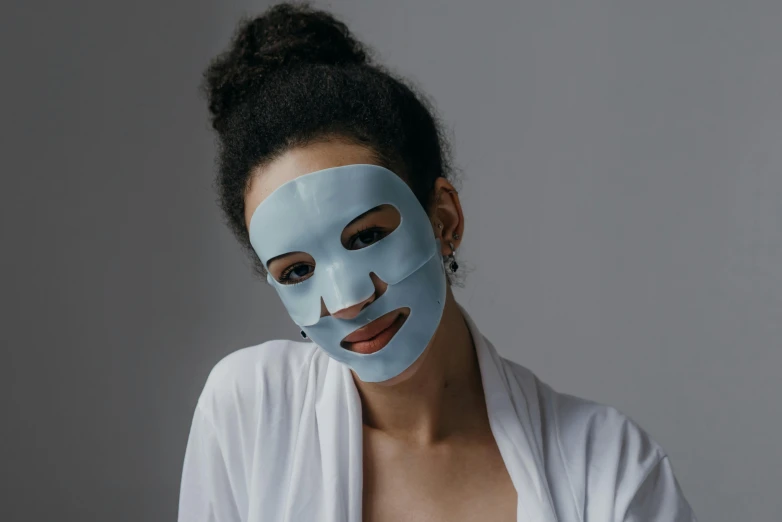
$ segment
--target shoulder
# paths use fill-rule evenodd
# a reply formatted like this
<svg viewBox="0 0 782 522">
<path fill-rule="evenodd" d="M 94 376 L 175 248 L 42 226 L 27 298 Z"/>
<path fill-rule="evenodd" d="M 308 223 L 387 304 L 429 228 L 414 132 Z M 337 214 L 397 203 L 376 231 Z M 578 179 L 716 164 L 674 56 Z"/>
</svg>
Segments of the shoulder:
<svg viewBox="0 0 782 522">
<path fill-rule="evenodd" d="M 191 426 L 183 469 L 180 498 L 180 520 L 204 520 L 213 516 L 223 520 L 237 520 L 237 510 L 246 512 L 252 493 L 249 481 L 259 469 L 265 469 L 262 479 L 269 481 L 270 486 L 261 488 L 263 495 L 274 494 L 273 481 L 285 475 L 289 460 L 281 456 L 289 453 L 295 438 L 295 427 L 306 404 L 304 397 L 309 383 L 316 379 L 322 366 L 327 363 L 319 355 L 322 351 L 310 343 L 276 340 L 238 350 L 222 358 L 211 370 L 200 394 Z"/>
<path fill-rule="evenodd" d="M 240 349 L 229 354 L 216 363 L 208 375 L 198 401 L 198 408 L 217 421 L 235 415 L 245 419 L 257 412 L 263 404 L 273 403 L 282 406 L 296 399 L 302 389 L 306 389 L 308 382 L 321 366 L 328 363 L 322 356 L 321 352 L 314 343 L 283 340 L 272 340 L 256 345 Z"/>
<path fill-rule="evenodd" d="M 695 522 L 695 516 L 679 485 L 669 458 L 663 448 L 636 422 L 618 409 L 574 396 L 551 391 L 552 415 L 555 420 L 557 445 L 570 488 L 576 498 L 581 499 L 580 511 L 586 519 L 615 519 L 624 521 L 663 520 L 675 522 Z M 612 502 L 593 502 L 595 498 L 612 500 Z"/>
<path fill-rule="evenodd" d="M 556 432 L 564 454 L 573 460 L 587 454 L 592 460 L 608 459 L 619 459 L 627 465 L 645 469 L 655 465 L 666 456 L 663 450 L 641 426 L 626 414 L 614 407 L 571 395 L 550 390 L 549 395 L 552 416 L 556 424 Z M 635 456 L 635 459 L 626 459 L 630 456 Z"/>
<path fill-rule="evenodd" d="M 528 387 L 533 387 L 538 397 L 538 403 L 545 429 L 555 435 L 565 457 L 576 459 L 588 457 L 597 460 L 622 452 L 629 452 L 643 456 L 644 463 L 650 466 L 665 457 L 664 451 L 638 423 L 617 408 L 579 397 L 559 392 L 539 379 L 529 370 L 509 360 L 507 363 L 519 380 L 529 382 Z"/>
<path fill-rule="evenodd" d="M 527 395 L 534 392 L 541 433 L 545 443 L 547 476 L 558 497 L 574 499 L 577 511 L 586 519 L 613 519 L 623 513 L 629 513 L 645 502 L 651 505 L 663 506 L 669 512 L 678 514 L 666 520 L 691 520 L 689 509 L 678 487 L 663 448 L 635 421 L 617 408 L 557 391 L 539 379 L 527 369 L 508 360 L 507 367 L 527 391 Z M 599 502 L 587 501 L 595 498 L 604 500 Z"/>
</svg>

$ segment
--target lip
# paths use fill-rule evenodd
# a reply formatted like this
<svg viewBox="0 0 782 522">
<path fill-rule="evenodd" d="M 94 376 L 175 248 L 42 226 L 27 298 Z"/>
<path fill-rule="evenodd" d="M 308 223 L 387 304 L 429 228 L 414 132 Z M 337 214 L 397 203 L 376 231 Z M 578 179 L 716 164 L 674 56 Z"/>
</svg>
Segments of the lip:
<svg viewBox="0 0 782 522">
<path fill-rule="evenodd" d="M 407 316 L 404 312 L 405 309 L 398 309 L 384 315 L 355 331 L 343 339 L 341 345 L 344 348 L 357 353 L 368 354 L 377 352 L 387 344 L 393 337 L 405 321 Z"/>
</svg>

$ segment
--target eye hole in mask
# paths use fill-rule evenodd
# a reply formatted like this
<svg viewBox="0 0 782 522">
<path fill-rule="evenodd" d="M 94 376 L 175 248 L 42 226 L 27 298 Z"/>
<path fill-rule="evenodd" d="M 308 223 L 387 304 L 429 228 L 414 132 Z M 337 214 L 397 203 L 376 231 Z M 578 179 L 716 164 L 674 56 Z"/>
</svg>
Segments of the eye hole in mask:
<svg viewBox="0 0 782 522">
<path fill-rule="evenodd" d="M 376 244 L 396 230 L 401 222 L 401 216 L 399 212 L 393 205 L 384 204 L 373 208 L 357 217 L 344 227 L 340 239 L 343 246 L 346 250 L 359 250 Z M 297 284 L 306 280 L 314 273 L 316 264 L 312 256 L 305 252 L 291 252 L 274 258 L 267 263 L 267 268 L 274 278 L 282 284 Z"/>
</svg>

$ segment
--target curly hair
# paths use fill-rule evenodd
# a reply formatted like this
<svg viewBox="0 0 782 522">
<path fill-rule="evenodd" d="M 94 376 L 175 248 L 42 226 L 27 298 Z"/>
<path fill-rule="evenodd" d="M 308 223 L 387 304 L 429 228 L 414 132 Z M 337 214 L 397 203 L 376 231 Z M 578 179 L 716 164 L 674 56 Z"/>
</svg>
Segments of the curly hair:
<svg viewBox="0 0 782 522">
<path fill-rule="evenodd" d="M 257 272 L 265 276 L 265 269 L 252 248 L 244 216 L 244 201 L 252 170 L 268 163 L 292 148 L 323 140 L 338 139 L 361 145 L 372 151 L 378 163 L 396 173 L 406 181 L 423 207 L 428 209 L 437 177 L 451 178 L 450 148 L 430 103 L 408 83 L 374 62 L 371 51 L 354 37 L 345 24 L 329 13 L 311 8 L 308 3 L 281 3 L 271 7 L 257 17 L 241 19 L 227 50 L 213 59 L 204 73 L 202 88 L 207 98 L 211 124 L 217 135 L 218 150 L 216 187 L 220 205 L 228 225 L 254 263 Z"/>
</svg>

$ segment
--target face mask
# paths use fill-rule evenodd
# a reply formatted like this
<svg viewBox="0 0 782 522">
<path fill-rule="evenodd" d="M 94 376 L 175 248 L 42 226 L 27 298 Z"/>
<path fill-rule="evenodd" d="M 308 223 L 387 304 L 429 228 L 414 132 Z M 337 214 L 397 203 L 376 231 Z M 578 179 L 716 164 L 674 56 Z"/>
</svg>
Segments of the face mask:
<svg viewBox="0 0 782 522">
<path fill-rule="evenodd" d="M 259 205 L 251 219 L 249 230 L 251 244 L 265 266 L 274 257 L 293 252 L 305 252 L 315 260 L 315 269 L 308 278 L 295 284 L 281 284 L 269 274 L 267 279 L 276 290 L 292 319 L 310 338 L 333 358 L 349 366 L 364 382 L 380 382 L 397 376 L 413 364 L 424 351 L 440 322 L 445 301 L 446 279 L 440 253 L 440 244 L 433 234 L 428 216 L 407 184 L 391 171 L 376 165 L 359 164 L 326 169 L 301 176 L 280 186 Z M 349 250 L 342 245 L 341 236 L 344 229 L 355 218 L 376 207 L 385 204 L 391 205 L 399 212 L 401 220 L 397 228 L 376 242 L 357 250 Z M 379 351 L 369 354 L 355 353 L 339 346 L 346 336 L 385 314 L 404 307 L 410 308 L 409 315 L 391 340 Z M 388 284 L 387 290 L 352 319 L 337 319 L 330 315 L 321 318 L 321 298 L 330 314 L 365 301 L 376 292 L 369 272 Z"/>
</svg>

